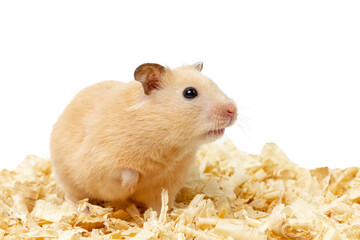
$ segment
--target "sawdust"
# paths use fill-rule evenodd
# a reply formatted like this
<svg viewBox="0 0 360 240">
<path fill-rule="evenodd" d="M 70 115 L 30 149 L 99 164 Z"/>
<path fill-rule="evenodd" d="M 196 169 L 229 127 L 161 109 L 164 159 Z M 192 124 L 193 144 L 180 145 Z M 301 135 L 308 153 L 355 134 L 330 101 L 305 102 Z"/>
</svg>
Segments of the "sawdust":
<svg viewBox="0 0 360 240">
<path fill-rule="evenodd" d="M 55 181 L 50 160 L 29 155 L 14 171 L 2 170 L 0 174 L 0 239 L 134 239 L 138 240 L 153 239 L 305 239 L 360 239 L 360 177 L 359 168 L 353 168 L 332 170 L 326 167 L 312 170 L 301 168 L 288 160 L 284 152 L 273 143 L 265 144 L 261 155 L 252 155 L 238 151 L 230 141 L 225 143 L 209 144 L 202 147 L 185 185 L 178 195 L 174 209 L 168 209 L 167 204 L 168 199 L 166 189 L 162 193 L 162 210 L 158 217 L 152 209 L 140 209 L 131 202 L 103 203 L 91 203 L 86 199 L 75 204 L 65 198 L 64 194 Z"/>
</svg>

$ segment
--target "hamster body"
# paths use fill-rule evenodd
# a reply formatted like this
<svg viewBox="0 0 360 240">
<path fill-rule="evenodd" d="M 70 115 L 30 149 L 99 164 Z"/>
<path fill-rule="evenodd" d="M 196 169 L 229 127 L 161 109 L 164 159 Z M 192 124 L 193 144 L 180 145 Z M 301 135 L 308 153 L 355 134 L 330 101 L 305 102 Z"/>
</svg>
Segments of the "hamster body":
<svg viewBox="0 0 360 240">
<path fill-rule="evenodd" d="M 127 82 L 105 81 L 86 88 L 79 92 L 66 108 L 55 124 L 51 136 L 51 156 L 56 176 L 69 198 L 75 201 L 86 198 L 109 201 L 131 199 L 141 202 L 157 211 L 161 209 L 161 188 L 167 189 L 169 196 L 169 205 L 172 206 L 176 195 L 185 181 L 190 166 L 194 160 L 197 149 L 201 144 L 213 141 L 222 136 L 225 128 L 233 124 L 236 119 L 236 105 L 212 81 L 201 73 L 202 63 L 170 69 L 157 64 L 143 64 L 136 69 L 134 75 L 136 81 Z"/>
</svg>

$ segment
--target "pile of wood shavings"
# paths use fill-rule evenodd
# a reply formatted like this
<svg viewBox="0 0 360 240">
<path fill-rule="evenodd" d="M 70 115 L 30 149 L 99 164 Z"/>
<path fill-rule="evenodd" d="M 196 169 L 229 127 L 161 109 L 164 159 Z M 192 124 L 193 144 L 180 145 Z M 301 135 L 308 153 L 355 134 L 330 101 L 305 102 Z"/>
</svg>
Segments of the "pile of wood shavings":
<svg viewBox="0 0 360 240">
<path fill-rule="evenodd" d="M 209 144 L 202 147 L 198 154 L 197 160 L 184 187 L 178 195 L 174 209 L 168 211 L 167 202 L 167 191 L 162 192 L 163 207 L 159 216 L 150 209 L 143 211 L 130 202 L 92 204 L 86 199 L 75 204 L 65 198 L 63 192 L 57 185 L 52 171 L 51 162 L 31 155 L 13 171 L 4 170 L 0 171 L 0 239 L 135 239 L 139 240 L 152 239 L 331 239 L 360 239 L 360 175 L 359 168 L 350 168 L 342 170 L 332 170 L 325 167 L 312 170 L 301 168 L 289 161 L 284 153 L 273 143 L 266 144 L 260 156 L 239 152 L 230 141 L 219 144 Z"/>
</svg>

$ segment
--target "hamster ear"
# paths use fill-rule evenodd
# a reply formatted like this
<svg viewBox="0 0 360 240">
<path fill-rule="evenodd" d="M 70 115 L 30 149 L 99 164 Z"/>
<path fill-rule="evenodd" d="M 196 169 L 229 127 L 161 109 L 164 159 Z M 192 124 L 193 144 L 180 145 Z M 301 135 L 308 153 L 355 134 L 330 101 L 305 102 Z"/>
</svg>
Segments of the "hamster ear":
<svg viewBox="0 0 360 240">
<path fill-rule="evenodd" d="M 165 72 L 165 67 L 162 66 L 158 64 L 152 63 L 145 63 L 136 68 L 134 75 L 135 80 L 136 80 L 142 83 L 144 90 L 145 94 L 148 95 L 150 94 L 152 90 L 161 88 L 162 81 L 164 72 Z"/>
<path fill-rule="evenodd" d="M 203 68 L 203 62 L 198 62 L 194 64 L 193 63 L 193 67 L 197 70 L 201 72 L 201 71 Z"/>
</svg>

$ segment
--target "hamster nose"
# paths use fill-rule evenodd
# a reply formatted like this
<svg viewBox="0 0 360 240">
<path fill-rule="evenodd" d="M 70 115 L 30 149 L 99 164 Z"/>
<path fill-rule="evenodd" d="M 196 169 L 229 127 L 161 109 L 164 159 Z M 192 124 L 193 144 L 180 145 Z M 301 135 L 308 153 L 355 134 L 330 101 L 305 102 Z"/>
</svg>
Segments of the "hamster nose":
<svg viewBox="0 0 360 240">
<path fill-rule="evenodd" d="M 236 107 L 233 103 L 229 103 L 225 105 L 225 114 L 231 117 L 233 117 L 236 113 Z"/>
</svg>

